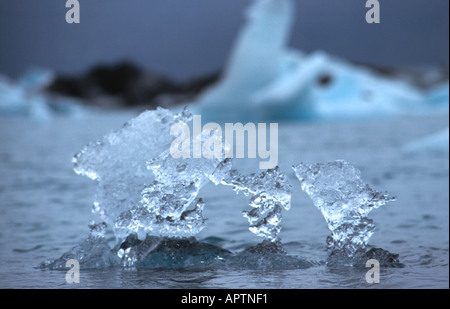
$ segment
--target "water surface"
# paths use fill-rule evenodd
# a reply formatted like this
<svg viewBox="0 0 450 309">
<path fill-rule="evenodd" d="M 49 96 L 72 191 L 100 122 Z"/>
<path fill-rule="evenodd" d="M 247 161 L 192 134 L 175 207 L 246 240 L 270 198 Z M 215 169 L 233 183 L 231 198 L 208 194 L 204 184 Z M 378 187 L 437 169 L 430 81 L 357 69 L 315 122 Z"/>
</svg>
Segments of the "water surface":
<svg viewBox="0 0 450 309">
<path fill-rule="evenodd" d="M 99 220 L 91 211 L 96 183 L 73 173 L 71 159 L 84 145 L 101 137 L 113 129 L 117 129 L 136 114 L 125 112 L 116 114 L 93 115 L 82 118 L 56 118 L 42 123 L 22 118 L 0 118 L 0 288 L 285 288 L 289 289 L 308 288 L 449 288 L 449 160 L 448 153 L 424 152 L 413 154 L 402 153 L 403 145 L 448 127 L 448 115 L 432 114 L 363 121 L 320 123 L 281 123 L 279 129 L 279 166 L 288 177 L 293 189 L 291 210 L 283 212 L 281 239 L 288 254 L 319 262 L 325 261 L 327 257 L 325 240 L 329 233 L 325 220 L 300 187 L 291 166 L 300 162 L 325 162 L 342 159 L 352 163 L 361 170 L 362 178 L 375 189 L 388 192 L 398 200 L 370 213 L 377 230 L 368 245 L 398 253 L 404 268 L 382 268 L 380 283 L 369 285 L 365 280 L 366 270 L 344 268 L 332 269 L 322 264 L 306 269 L 279 271 L 231 270 L 213 270 L 202 271 L 119 268 L 96 270 L 81 270 L 79 284 L 66 284 L 64 271 L 39 270 L 36 266 L 48 259 L 57 258 L 85 239 L 89 232 L 88 224 L 91 219 Z M 260 239 L 248 231 L 248 223 L 241 213 L 249 207 L 247 198 L 236 194 L 228 188 L 209 184 L 200 193 L 206 204 L 204 212 L 208 225 L 196 238 L 220 246 L 233 252 L 238 252 L 258 243 Z M 257 165 L 259 161 L 234 160 L 242 173 L 258 172 Z"/>
</svg>

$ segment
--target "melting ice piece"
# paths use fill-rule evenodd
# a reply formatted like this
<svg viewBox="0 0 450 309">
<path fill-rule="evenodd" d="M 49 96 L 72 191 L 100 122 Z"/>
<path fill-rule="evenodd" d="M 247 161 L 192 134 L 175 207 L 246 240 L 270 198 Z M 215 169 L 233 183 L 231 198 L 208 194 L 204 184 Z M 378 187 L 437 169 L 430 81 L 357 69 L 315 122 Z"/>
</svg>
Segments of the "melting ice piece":
<svg viewBox="0 0 450 309">
<path fill-rule="evenodd" d="M 186 195 L 195 196 L 199 193 L 197 189 L 192 190 L 183 188 L 184 184 L 180 184 L 174 187 L 169 187 L 162 184 L 157 184 L 152 188 L 151 186 L 144 194 L 143 203 L 135 206 L 119 215 L 116 220 L 114 230 L 117 238 L 124 240 L 128 235 L 136 234 L 139 240 L 144 240 L 148 235 L 157 236 L 163 236 L 179 238 L 193 236 L 199 233 L 205 226 L 205 220 L 202 215 L 202 211 L 204 206 L 202 199 L 197 199 L 194 204 L 187 202 Z M 158 191 L 151 191 L 157 186 L 159 186 Z M 163 213 L 172 213 L 164 217 Z M 186 209 L 191 205 L 192 209 Z M 180 208 L 184 210 L 180 214 Z M 161 205 L 157 206 L 160 201 Z M 157 207 L 161 206 L 161 210 Z"/>
<path fill-rule="evenodd" d="M 139 240 L 136 235 L 137 234 L 133 234 L 127 237 L 127 239 L 114 251 L 117 251 L 117 255 L 121 261 L 121 266 L 130 267 L 134 267 L 147 255 L 159 245 L 161 241 L 161 237 L 148 237 L 143 241 Z"/>
<path fill-rule="evenodd" d="M 282 209 L 290 210 L 291 188 L 286 176 L 282 173 L 278 167 L 262 172 L 258 175 L 252 174 L 248 176 L 244 176 L 235 170 L 231 170 L 231 161 L 225 160 L 217 169 L 215 173 L 211 176 L 211 180 L 216 184 L 231 186 L 237 193 L 242 192 L 247 196 L 252 195 L 249 204 L 253 209 L 249 211 L 244 211 L 243 214 L 248 220 L 250 224 L 249 230 L 258 236 L 262 237 L 273 242 L 278 241 L 278 235 L 281 229 L 280 224 L 282 216 Z"/>
<path fill-rule="evenodd" d="M 122 266 L 144 267 L 145 268 L 187 268 L 191 267 L 196 268 L 211 268 L 215 269 L 225 266 L 226 261 L 231 257 L 231 252 L 211 244 L 197 241 L 194 237 L 186 238 L 173 238 L 149 236 L 143 240 L 139 240 L 135 235 L 130 235 L 124 243 L 120 247 L 118 251 L 118 255 L 122 260 Z"/>
<path fill-rule="evenodd" d="M 93 223 L 89 225 L 91 230 L 89 236 L 80 244 L 74 247 L 68 252 L 64 254 L 57 260 L 50 260 L 40 265 L 41 268 L 46 268 L 56 270 L 67 270 L 66 262 L 71 259 L 76 259 L 80 264 L 80 268 L 85 269 L 96 269 L 110 267 L 119 265 L 119 261 L 109 246 L 105 238 L 105 233 L 107 225 L 103 222 L 96 224 Z"/>
<path fill-rule="evenodd" d="M 316 206 L 322 213 L 332 234 L 328 241 L 332 252 L 343 252 L 346 256 L 351 257 L 363 251 L 373 233 L 374 227 L 373 221 L 366 217 L 371 211 L 395 199 L 384 193 L 378 192 L 372 189 L 360 179 L 360 171 L 345 161 L 336 161 L 324 164 L 305 164 L 301 163 L 293 168 L 297 177 L 301 182 L 302 190 L 308 194 Z"/>
<path fill-rule="evenodd" d="M 200 189 L 208 182 L 211 175 L 216 169 L 223 159 L 214 157 L 188 158 L 174 158 L 169 149 L 147 163 L 147 167 L 155 175 L 155 181 L 142 189 L 140 202 L 134 205 L 120 214 L 115 221 L 115 230 L 116 236 L 123 239 L 132 233 L 136 233 L 139 240 L 144 240 L 147 235 L 173 237 L 178 238 L 196 236 L 205 226 L 205 220 L 202 215 L 204 204 L 202 200 L 197 198 Z M 188 136 L 185 141 L 193 148 L 193 144 L 212 137 L 205 134 L 201 134 L 190 141 Z M 221 147 L 222 151 L 226 151 L 228 147 Z"/>
<path fill-rule="evenodd" d="M 173 139 L 170 133 L 170 127 L 177 122 L 189 122 L 192 116 L 187 109 L 177 114 L 165 109 L 159 108 L 157 110 L 144 112 L 124 125 L 120 130 L 111 133 L 96 142 L 89 144 L 73 158 L 74 168 L 76 173 L 98 181 L 98 185 L 93 210 L 99 213 L 104 221 L 113 226 L 117 217 L 126 210 L 131 209 L 141 202 L 141 193 L 146 184 L 151 184 L 154 180 L 154 176 L 147 168 L 147 161 L 159 155 L 168 148 Z"/>
<path fill-rule="evenodd" d="M 239 269 L 273 270 L 301 269 L 305 269 L 311 267 L 317 263 L 306 260 L 300 257 L 298 257 L 287 255 L 280 241 L 274 242 L 265 239 L 261 243 L 246 249 L 238 254 L 232 259 L 230 259 L 229 264 L 233 267 Z"/>
</svg>

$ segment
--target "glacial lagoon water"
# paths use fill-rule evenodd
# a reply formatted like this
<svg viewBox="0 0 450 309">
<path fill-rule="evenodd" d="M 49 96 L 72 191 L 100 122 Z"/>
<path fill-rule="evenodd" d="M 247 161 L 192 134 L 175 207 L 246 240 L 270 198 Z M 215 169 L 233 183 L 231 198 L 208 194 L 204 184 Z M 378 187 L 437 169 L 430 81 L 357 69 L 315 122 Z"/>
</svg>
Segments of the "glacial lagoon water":
<svg viewBox="0 0 450 309">
<path fill-rule="evenodd" d="M 0 288 L 283 288 L 290 289 L 313 288 L 449 288 L 449 160 L 448 147 L 415 147 L 414 151 L 406 151 L 405 146 L 448 128 L 448 112 L 344 122 L 301 122 L 279 123 L 279 165 L 292 186 L 291 209 L 283 212 L 280 236 L 286 254 L 313 261 L 314 266 L 303 269 L 272 270 L 232 269 L 158 269 L 119 267 L 100 269 L 80 269 L 80 284 L 67 284 L 64 271 L 42 269 L 38 267 L 42 262 L 59 257 L 84 240 L 89 233 L 88 223 L 99 218 L 90 211 L 96 187 L 92 181 L 73 172 L 72 157 L 85 145 L 100 138 L 110 131 L 119 127 L 137 114 L 130 112 L 121 112 L 73 118 L 57 117 L 48 121 L 36 121 L 19 117 L 0 118 Z M 365 279 L 367 269 L 326 266 L 325 262 L 328 256 L 326 239 L 330 232 L 323 217 L 300 185 L 291 166 L 302 162 L 313 163 L 334 161 L 338 159 L 346 160 L 360 169 L 362 179 L 376 189 L 396 197 L 396 201 L 373 211 L 369 215 L 376 227 L 368 247 L 378 247 L 399 255 L 403 268 L 381 268 L 380 283 L 370 285 Z M 228 188 L 209 183 L 199 192 L 205 204 L 203 215 L 208 218 L 206 227 L 197 236 L 198 240 L 218 246 L 233 252 L 240 252 L 262 241 L 248 230 L 248 222 L 241 212 L 249 209 L 247 197 L 236 194 Z M 243 175 L 258 171 L 258 161 L 241 159 L 233 162 Z M 114 243 L 114 236 L 108 231 L 107 239 Z"/>
</svg>

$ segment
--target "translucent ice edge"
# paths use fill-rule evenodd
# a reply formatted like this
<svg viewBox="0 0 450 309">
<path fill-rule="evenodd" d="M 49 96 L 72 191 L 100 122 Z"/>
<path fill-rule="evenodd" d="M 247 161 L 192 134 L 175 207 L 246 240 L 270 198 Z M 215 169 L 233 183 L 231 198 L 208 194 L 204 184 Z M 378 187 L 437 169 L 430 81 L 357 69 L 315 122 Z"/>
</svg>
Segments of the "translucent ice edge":
<svg viewBox="0 0 450 309">
<path fill-rule="evenodd" d="M 281 171 L 278 166 L 258 174 L 252 174 L 248 176 L 241 175 L 238 171 L 231 168 L 231 160 L 227 159 L 220 163 L 215 171 L 210 178 L 217 186 L 219 184 L 227 186 L 231 186 L 236 193 L 242 192 L 246 196 L 251 196 L 249 203 L 253 210 L 243 212 L 244 217 L 248 219 L 250 225 L 249 230 L 256 235 L 270 241 L 275 242 L 279 240 L 279 234 L 281 230 L 282 209 L 289 210 L 291 199 L 291 187 L 286 176 Z"/>
<path fill-rule="evenodd" d="M 375 191 L 362 181 L 359 170 L 347 162 L 341 160 L 327 163 L 309 164 L 301 163 L 293 167 L 294 171 L 302 186 L 302 190 L 306 192 L 325 218 L 331 233 L 327 240 L 330 253 L 328 260 L 329 265 L 343 264 L 347 265 L 359 265 L 368 257 L 375 255 L 384 262 L 395 266 L 398 261 L 397 256 L 382 249 L 372 249 L 366 252 L 368 242 L 374 231 L 375 227 L 373 220 L 367 217 L 371 211 L 395 199 L 382 192 Z"/>
</svg>

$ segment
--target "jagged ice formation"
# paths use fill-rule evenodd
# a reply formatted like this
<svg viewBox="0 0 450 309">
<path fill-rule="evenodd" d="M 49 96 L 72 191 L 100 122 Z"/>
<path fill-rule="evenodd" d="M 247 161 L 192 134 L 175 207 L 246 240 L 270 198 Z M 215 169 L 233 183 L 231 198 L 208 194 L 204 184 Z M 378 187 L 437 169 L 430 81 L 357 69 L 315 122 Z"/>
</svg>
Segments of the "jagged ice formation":
<svg viewBox="0 0 450 309">
<path fill-rule="evenodd" d="M 236 170 L 231 170 L 231 162 L 227 160 L 221 163 L 217 171 L 212 175 L 211 180 L 216 184 L 220 184 L 233 187 L 233 190 L 237 193 L 241 192 L 247 196 L 251 196 L 249 204 L 253 209 L 249 211 L 244 211 L 243 214 L 248 220 L 250 224 L 249 230 L 258 236 L 262 237 L 273 242 L 278 241 L 278 235 L 281 229 L 280 223 L 282 216 L 282 209 L 289 210 L 291 198 L 291 187 L 286 176 L 282 173 L 278 167 L 262 172 L 258 175 L 252 174 L 248 176 L 243 176 Z"/>
<path fill-rule="evenodd" d="M 336 161 L 324 164 L 306 164 L 302 163 L 293 167 L 297 178 L 301 181 L 302 190 L 306 192 L 323 215 L 332 233 L 329 239 L 329 245 L 332 252 L 337 251 L 341 252 L 350 257 L 364 250 L 369 240 L 373 233 L 375 227 L 372 220 L 367 217 L 371 211 L 395 199 L 386 194 L 374 190 L 362 181 L 360 175 L 360 171 L 350 164 L 344 161 Z"/>
</svg>

